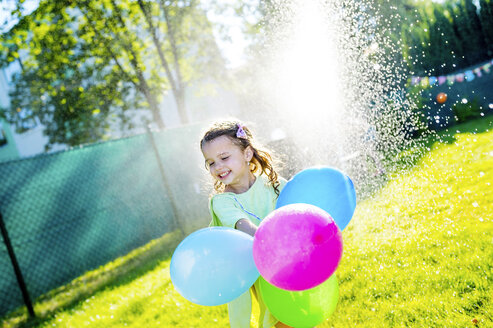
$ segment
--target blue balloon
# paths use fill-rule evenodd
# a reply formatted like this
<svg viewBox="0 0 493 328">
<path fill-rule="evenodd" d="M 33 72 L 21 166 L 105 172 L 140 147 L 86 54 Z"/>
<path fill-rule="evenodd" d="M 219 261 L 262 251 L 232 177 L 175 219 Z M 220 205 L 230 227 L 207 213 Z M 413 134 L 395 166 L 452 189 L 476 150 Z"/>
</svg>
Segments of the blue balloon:
<svg viewBox="0 0 493 328">
<path fill-rule="evenodd" d="M 225 227 L 211 227 L 198 230 L 186 237 L 178 246 L 173 253 L 170 265 L 170 276 L 175 289 L 186 299 L 196 304 L 212 306 L 224 304 L 233 300 L 249 289 L 258 278 L 259 274 L 253 259 L 253 237 L 240 231 Z"/>
<path fill-rule="evenodd" d="M 340 230 L 343 230 L 349 223 L 354 213 L 356 206 L 356 193 L 353 183 L 349 177 L 342 172 L 336 169 L 328 167 L 315 167 L 303 170 L 295 175 L 291 180 L 289 180 L 281 192 L 276 203 L 276 208 L 295 203 L 305 203 L 317 206 L 329 213 L 336 223 Z"/>
</svg>

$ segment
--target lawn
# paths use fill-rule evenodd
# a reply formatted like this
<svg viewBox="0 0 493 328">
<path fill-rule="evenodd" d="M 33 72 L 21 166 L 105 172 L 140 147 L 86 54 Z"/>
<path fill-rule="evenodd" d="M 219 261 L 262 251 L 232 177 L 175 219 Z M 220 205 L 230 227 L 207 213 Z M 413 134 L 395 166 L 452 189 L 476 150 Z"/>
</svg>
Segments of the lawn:
<svg viewBox="0 0 493 328">
<path fill-rule="evenodd" d="M 488 117 L 455 127 L 450 131 L 446 131 L 422 145 L 415 166 L 398 173 L 381 189 L 371 197 L 359 203 L 352 221 L 343 232 L 344 254 L 336 274 L 339 280 L 340 296 L 336 312 L 321 327 L 493 327 L 493 117 Z M 209 307 L 194 305 L 183 298 L 174 290 L 169 277 L 170 250 L 176 245 L 180 237 L 177 233 L 168 235 L 118 260 L 108 264 L 41 298 L 34 307 L 40 318 L 34 320 L 27 320 L 24 309 L 3 318 L 2 327 L 197 327 L 228 327 L 226 306 Z M 416 155 L 416 151 L 409 150 L 401 156 Z"/>
</svg>

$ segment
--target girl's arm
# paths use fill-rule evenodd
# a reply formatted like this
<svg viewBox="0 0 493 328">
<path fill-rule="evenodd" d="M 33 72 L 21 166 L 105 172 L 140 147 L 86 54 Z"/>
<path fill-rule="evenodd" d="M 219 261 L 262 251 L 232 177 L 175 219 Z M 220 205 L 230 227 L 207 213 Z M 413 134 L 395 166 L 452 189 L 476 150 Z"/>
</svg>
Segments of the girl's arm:
<svg viewBox="0 0 493 328">
<path fill-rule="evenodd" d="M 235 228 L 252 236 L 254 236 L 256 231 L 257 231 L 258 227 L 253 224 L 250 220 L 246 219 L 241 219 L 236 222 Z"/>
</svg>

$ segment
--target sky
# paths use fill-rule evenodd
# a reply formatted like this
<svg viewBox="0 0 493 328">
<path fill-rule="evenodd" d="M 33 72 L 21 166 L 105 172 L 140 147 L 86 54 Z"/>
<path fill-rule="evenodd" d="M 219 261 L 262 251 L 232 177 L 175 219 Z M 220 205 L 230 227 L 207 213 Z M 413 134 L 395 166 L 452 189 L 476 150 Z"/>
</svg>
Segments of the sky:
<svg viewBox="0 0 493 328">
<path fill-rule="evenodd" d="M 14 25 L 16 21 L 11 19 L 11 15 L 10 14 L 11 10 L 15 9 L 16 0 L 0 0 L 0 33 L 7 30 Z M 39 3 L 39 0 L 26 0 L 24 4 L 24 14 L 29 14 L 35 9 L 36 9 Z"/>
<path fill-rule="evenodd" d="M 241 18 L 237 16 L 232 8 L 224 12 L 220 16 L 211 11 L 208 12 L 207 17 L 211 22 L 223 24 L 229 27 L 227 30 L 229 40 L 224 40 L 215 30 L 216 41 L 224 56 L 228 62 L 228 67 L 232 68 L 240 66 L 245 62 L 244 51 L 248 44 L 247 40 L 244 37 L 242 29 L 242 22 Z M 221 4 L 231 4 L 235 2 L 235 0 L 221 0 Z"/>
</svg>

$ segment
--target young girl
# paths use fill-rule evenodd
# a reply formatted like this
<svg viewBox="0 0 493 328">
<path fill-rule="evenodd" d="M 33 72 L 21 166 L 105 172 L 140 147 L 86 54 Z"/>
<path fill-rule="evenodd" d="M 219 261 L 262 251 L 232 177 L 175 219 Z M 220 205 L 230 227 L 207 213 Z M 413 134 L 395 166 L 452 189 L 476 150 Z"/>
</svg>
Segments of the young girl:
<svg viewBox="0 0 493 328">
<path fill-rule="evenodd" d="M 216 193 L 210 200 L 209 206 L 212 218 L 210 226 L 224 226 L 240 230 L 253 236 L 261 220 L 275 209 L 276 201 L 280 191 L 284 187 L 286 180 L 278 176 L 273 167 L 271 155 L 254 146 L 250 130 L 239 122 L 233 121 L 223 121 L 215 124 L 206 132 L 200 143 L 206 166 L 215 181 L 214 186 Z M 251 304 L 251 295 L 249 290 L 227 305 L 231 328 L 250 328 Z M 258 280 L 251 289 L 260 306 L 259 328 L 279 327 L 289 327 L 275 319 L 267 310 L 258 292 Z"/>
</svg>

